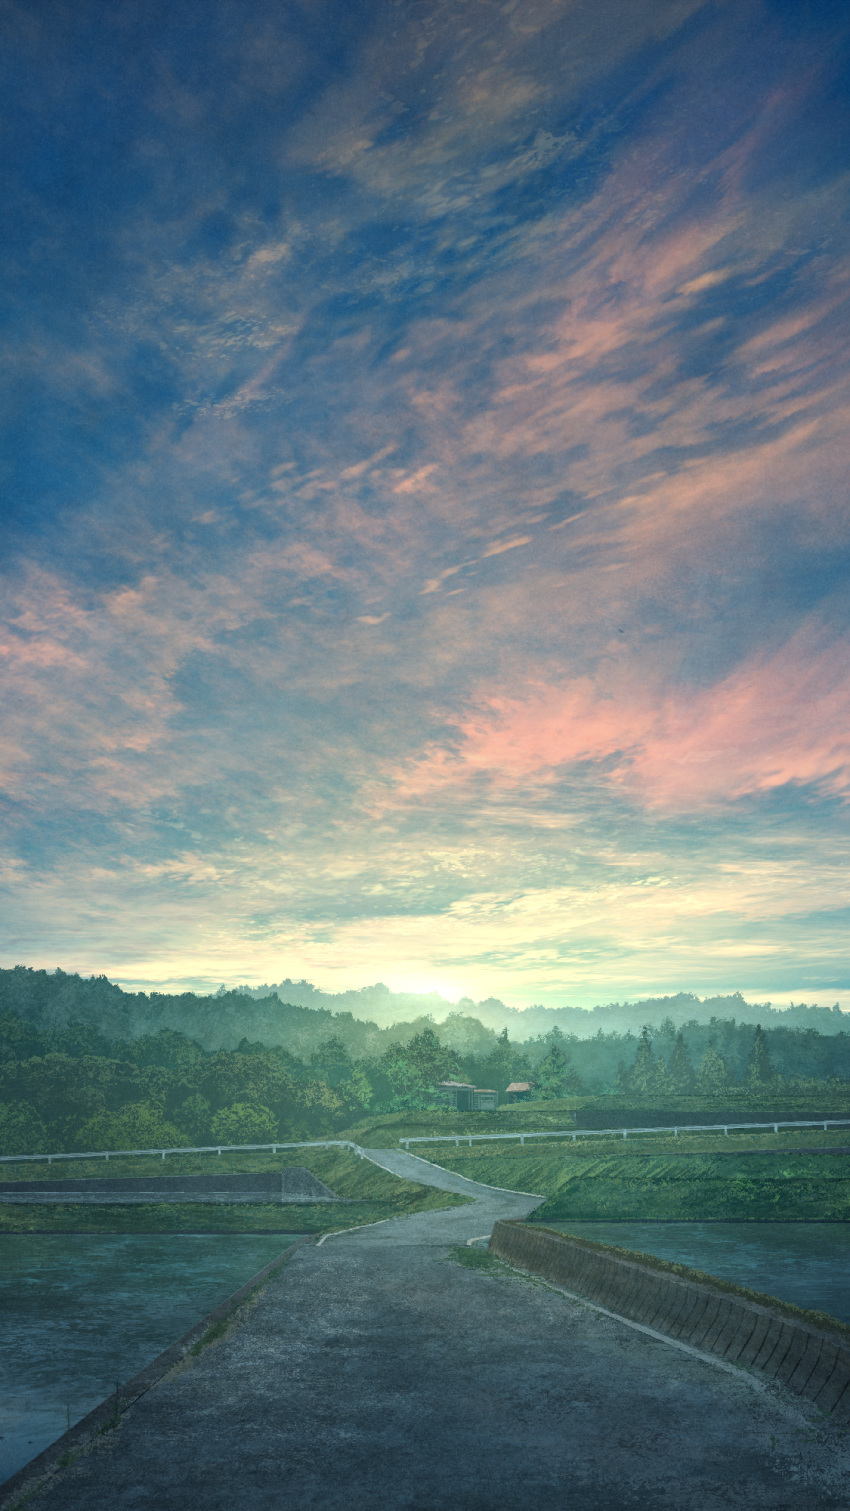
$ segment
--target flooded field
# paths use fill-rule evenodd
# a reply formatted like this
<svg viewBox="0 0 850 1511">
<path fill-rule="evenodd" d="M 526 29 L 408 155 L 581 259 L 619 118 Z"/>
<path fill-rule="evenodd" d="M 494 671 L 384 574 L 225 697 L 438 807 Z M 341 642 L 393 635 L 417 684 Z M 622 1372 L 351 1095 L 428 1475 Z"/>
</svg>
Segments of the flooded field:
<svg viewBox="0 0 850 1511">
<path fill-rule="evenodd" d="M 4 1340 L 0 1368 L 0 1483 L 34 1457 L 81 1417 L 132 1376 L 280 1253 L 293 1239 L 287 1235 L 3 1235 L 0 1239 L 0 1332 Z"/>
</svg>

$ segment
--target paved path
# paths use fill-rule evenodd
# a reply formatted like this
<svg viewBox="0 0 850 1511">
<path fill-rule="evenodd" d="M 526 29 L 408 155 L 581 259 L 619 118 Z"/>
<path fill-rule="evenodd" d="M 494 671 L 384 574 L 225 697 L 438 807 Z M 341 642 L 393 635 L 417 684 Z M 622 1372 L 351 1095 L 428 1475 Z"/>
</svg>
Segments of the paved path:
<svg viewBox="0 0 850 1511">
<path fill-rule="evenodd" d="M 118 1431 L 107 1436 L 27 1503 L 27 1511 L 311 1511 L 617 1511 L 850 1511 L 850 1435 L 779 1389 L 726 1371 L 602 1315 L 551 1288 L 505 1271 L 493 1274 L 465 1267 L 454 1258 L 455 1247 L 489 1231 L 497 1217 L 525 1217 L 536 1199 L 484 1188 L 398 1151 L 369 1152 L 385 1169 L 475 1197 L 474 1205 L 403 1218 L 302 1246 L 223 1340 L 165 1377 L 130 1409 Z"/>
</svg>

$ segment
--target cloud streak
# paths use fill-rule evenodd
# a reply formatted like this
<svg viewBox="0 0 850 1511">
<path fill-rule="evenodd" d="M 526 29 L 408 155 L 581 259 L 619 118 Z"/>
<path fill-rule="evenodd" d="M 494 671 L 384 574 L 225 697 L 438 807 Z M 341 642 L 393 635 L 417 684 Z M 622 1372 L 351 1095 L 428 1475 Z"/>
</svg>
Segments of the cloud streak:
<svg viewBox="0 0 850 1511">
<path fill-rule="evenodd" d="M 535 4 L 501 9 L 440 1 L 410 10 L 376 5 L 353 20 L 331 3 L 321 26 L 261 2 L 253 19 L 197 31 L 188 12 L 131 59 L 109 28 L 95 45 L 83 19 L 65 18 L 63 76 L 95 103 L 102 162 L 75 92 L 45 93 L 53 44 L 43 23 L 14 52 L 52 141 L 72 143 L 89 176 L 52 211 L 41 141 L 22 134 L 10 172 L 18 215 L 5 282 L 23 340 L 9 355 L 18 418 L 0 459 L 12 480 L 0 660 L 6 706 L 1 742 L 13 959 L 55 957 L 156 980 L 313 978 L 342 985 L 412 973 L 519 1000 L 609 997 L 658 986 L 834 983 L 841 975 L 846 906 L 836 854 L 848 788 L 848 253 L 839 76 L 847 40 L 826 19 L 798 26 L 759 4 Z M 119 58 L 124 87 L 121 126 L 102 84 Z"/>
</svg>

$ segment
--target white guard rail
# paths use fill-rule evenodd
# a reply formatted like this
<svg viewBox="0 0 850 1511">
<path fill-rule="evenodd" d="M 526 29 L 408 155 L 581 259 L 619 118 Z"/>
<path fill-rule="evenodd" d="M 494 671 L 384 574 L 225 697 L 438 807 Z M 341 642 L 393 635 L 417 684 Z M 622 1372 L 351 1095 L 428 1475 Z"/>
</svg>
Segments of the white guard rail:
<svg viewBox="0 0 850 1511">
<path fill-rule="evenodd" d="M 0 1156 L 0 1163 L 25 1162 L 48 1162 L 85 1159 L 103 1159 L 107 1161 L 112 1158 L 161 1156 L 163 1160 L 169 1155 L 200 1154 L 215 1154 L 220 1155 L 224 1152 L 277 1152 L 285 1149 L 342 1147 L 349 1149 L 362 1157 L 365 1153 L 360 1146 L 349 1140 L 323 1140 L 293 1143 L 277 1141 L 273 1144 L 223 1145 L 176 1148 L 75 1152 L 71 1153 L 59 1152 Z"/>
<path fill-rule="evenodd" d="M 446 1142 L 459 1146 L 461 1142 L 471 1146 L 473 1142 L 518 1140 L 522 1144 L 528 1139 L 548 1139 L 622 1136 L 625 1140 L 629 1134 L 672 1133 L 676 1136 L 683 1133 L 708 1131 L 728 1134 L 729 1130 L 766 1129 L 794 1128 L 844 1126 L 850 1125 L 850 1119 L 817 1119 L 809 1121 L 783 1121 L 763 1123 L 731 1123 L 712 1125 L 685 1125 L 639 1128 L 547 1130 L 482 1134 L 450 1134 L 401 1138 L 397 1141 L 408 1149 L 411 1144 Z M 278 1141 L 266 1144 L 222 1145 L 146 1149 L 39 1153 L 0 1156 L 0 1164 L 20 1162 L 48 1162 L 68 1160 L 144 1157 L 192 1154 L 220 1154 L 231 1152 L 273 1152 L 303 1148 L 346 1148 L 361 1157 L 368 1157 L 368 1151 L 352 1140 L 318 1140 L 297 1142 Z"/>
<path fill-rule="evenodd" d="M 777 1134 L 780 1128 L 822 1127 L 826 1131 L 829 1126 L 844 1126 L 850 1124 L 850 1119 L 818 1119 L 809 1121 L 773 1121 L 766 1123 L 728 1123 L 713 1125 L 684 1125 L 638 1128 L 548 1130 L 483 1134 L 451 1134 L 402 1138 L 398 1139 L 408 1150 L 411 1144 L 450 1142 L 459 1147 L 461 1141 L 471 1146 L 473 1142 L 518 1140 L 522 1144 L 528 1139 L 548 1139 L 570 1138 L 575 1142 L 578 1138 L 622 1136 L 625 1140 L 629 1134 L 672 1133 L 677 1137 L 681 1133 L 709 1131 L 729 1133 L 729 1129 L 771 1129 Z"/>
</svg>

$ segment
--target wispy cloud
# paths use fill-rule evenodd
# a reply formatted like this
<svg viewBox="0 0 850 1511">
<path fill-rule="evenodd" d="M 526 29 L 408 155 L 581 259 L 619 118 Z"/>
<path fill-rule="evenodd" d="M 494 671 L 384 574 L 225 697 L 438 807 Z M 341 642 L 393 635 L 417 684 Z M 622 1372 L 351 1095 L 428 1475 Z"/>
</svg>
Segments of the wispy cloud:
<svg viewBox="0 0 850 1511">
<path fill-rule="evenodd" d="M 437 1 L 429 8 L 338 22 L 338 51 L 270 5 L 227 41 L 211 22 L 193 74 L 171 41 L 128 61 L 118 135 L 95 57 L 76 53 L 111 165 L 91 203 L 42 203 L 33 160 L 19 167 L 26 249 L 14 240 L 7 283 L 25 339 L 10 358 L 18 404 L 0 659 L 7 694 L 0 746 L 10 836 L 7 893 L 15 949 L 153 978 L 306 975 L 348 986 L 395 970 L 522 998 L 752 981 L 838 968 L 845 902 L 834 852 L 848 787 L 848 246 L 832 84 L 845 44 L 838 32 L 791 24 L 759 5 L 535 3 L 496 9 Z M 49 104 L 51 140 L 79 141 L 75 104 Z M 21 73 L 46 66 L 39 26 Z"/>
</svg>

